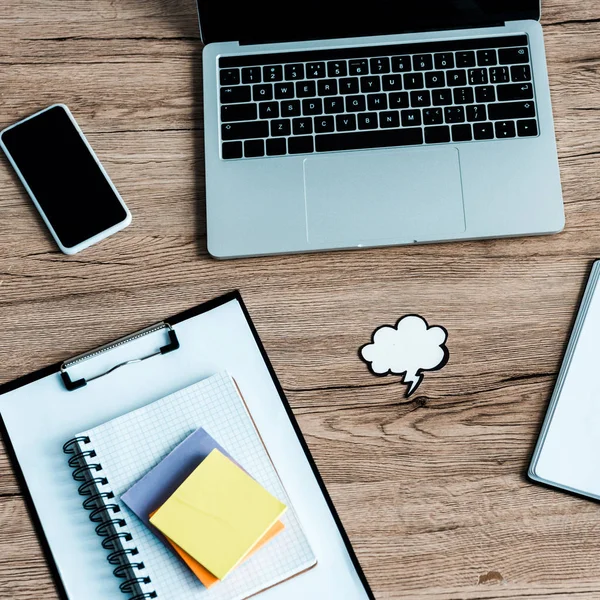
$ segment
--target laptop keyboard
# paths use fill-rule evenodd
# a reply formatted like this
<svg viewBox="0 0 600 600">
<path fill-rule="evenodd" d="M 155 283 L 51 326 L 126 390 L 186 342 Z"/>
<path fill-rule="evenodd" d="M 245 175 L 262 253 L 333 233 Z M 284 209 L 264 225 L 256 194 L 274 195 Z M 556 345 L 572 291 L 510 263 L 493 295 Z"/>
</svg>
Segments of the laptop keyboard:
<svg viewBox="0 0 600 600">
<path fill-rule="evenodd" d="M 428 144 L 455 143 L 537 136 L 538 130 L 528 40 L 525 35 L 454 41 L 223 57 L 219 58 L 221 156 L 224 160 Z"/>
</svg>

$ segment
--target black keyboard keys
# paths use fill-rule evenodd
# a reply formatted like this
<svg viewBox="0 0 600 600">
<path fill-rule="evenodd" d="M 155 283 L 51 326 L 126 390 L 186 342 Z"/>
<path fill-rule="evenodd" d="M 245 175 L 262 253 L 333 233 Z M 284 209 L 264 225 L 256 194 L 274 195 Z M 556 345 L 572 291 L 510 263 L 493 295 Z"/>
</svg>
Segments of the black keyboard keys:
<svg viewBox="0 0 600 600">
<path fill-rule="evenodd" d="M 302 101 L 302 109 L 303 115 L 315 115 L 323 113 L 322 100 L 319 98 L 314 98 L 312 99 L 306 99 Z"/>
<path fill-rule="evenodd" d="M 343 78 L 339 80 L 339 88 L 340 94 L 355 94 L 359 92 L 359 79 L 356 77 L 351 77 L 349 78 Z"/>
<path fill-rule="evenodd" d="M 445 86 L 445 75 L 443 71 L 433 71 L 425 74 L 425 83 L 427 88 L 440 88 Z"/>
<path fill-rule="evenodd" d="M 294 89 L 294 84 L 286 82 L 287 83 L 279 83 L 275 84 L 274 89 L 274 93 L 275 99 L 281 100 L 282 99 L 286 99 L 293 98 L 295 94 Z"/>
<path fill-rule="evenodd" d="M 306 77 L 309 79 L 313 79 L 324 78 L 326 74 L 325 67 L 325 62 L 316 62 L 314 63 L 308 63 L 306 66 Z"/>
<path fill-rule="evenodd" d="M 510 48 L 506 49 L 501 49 L 498 51 L 499 63 L 504 65 L 505 64 L 520 64 L 529 62 L 529 52 L 527 48 Z"/>
<path fill-rule="evenodd" d="M 489 70 L 490 82 L 496 84 L 505 83 L 509 82 L 509 72 L 507 67 L 496 67 Z"/>
<path fill-rule="evenodd" d="M 476 63 L 475 52 L 471 51 L 456 52 L 456 67 L 475 67 Z"/>
<path fill-rule="evenodd" d="M 232 69 L 220 69 L 220 85 L 235 85 L 240 83 L 240 72 L 238 68 Z"/>
<path fill-rule="evenodd" d="M 411 71 L 411 63 L 410 56 L 394 56 L 391 61 L 392 67 L 392 72 L 406 72 Z"/>
<path fill-rule="evenodd" d="M 430 108 L 423 110 L 423 121 L 424 125 L 434 125 L 443 124 L 444 121 L 442 108 Z"/>
<path fill-rule="evenodd" d="M 300 136 L 298 137 L 292 137 L 288 139 L 288 151 L 290 154 L 309 153 L 313 152 L 314 148 L 312 136 Z"/>
<path fill-rule="evenodd" d="M 333 114 L 340 113 L 344 112 L 344 101 L 343 97 L 339 97 L 324 98 L 324 110 L 325 114 Z"/>
<path fill-rule="evenodd" d="M 535 116 L 535 107 L 533 101 L 527 101 L 525 102 L 507 102 L 496 104 L 492 104 L 488 106 L 489 120 L 500 120 L 526 118 L 530 118 Z"/>
<path fill-rule="evenodd" d="M 273 88 L 272 84 L 261 84 L 253 86 L 253 101 L 260 101 L 271 100 L 273 97 Z"/>
<path fill-rule="evenodd" d="M 226 142 L 222 144 L 222 159 L 233 159 L 242 158 L 243 154 L 243 145 L 241 141 L 237 141 L 233 142 Z"/>
<path fill-rule="evenodd" d="M 421 54 L 413 56 L 413 69 L 416 71 L 428 71 L 433 69 L 433 56 L 430 54 Z"/>
<path fill-rule="evenodd" d="M 281 102 L 280 111 L 282 117 L 293 117 L 301 115 L 301 105 L 299 100 L 290 100 Z"/>
<path fill-rule="evenodd" d="M 495 134 L 497 138 L 512 138 L 516 136 L 515 125 L 514 121 L 499 121 L 495 123 Z"/>
<path fill-rule="evenodd" d="M 500 85 L 496 87 L 497 97 L 499 101 L 527 100 L 533 98 L 533 88 L 531 83 L 516 83 L 512 84 Z"/>
<path fill-rule="evenodd" d="M 473 135 L 475 140 L 489 140 L 494 138 L 494 129 L 493 124 L 489 122 L 483 123 L 473 123 Z"/>
<path fill-rule="evenodd" d="M 410 145 L 418 145 L 423 143 L 423 133 L 421 128 L 417 127 L 404 128 L 396 129 L 347 133 L 324 134 L 315 136 L 315 146 L 317 152 L 345 150 L 385 147 L 396 147 Z"/>
<path fill-rule="evenodd" d="M 384 91 L 394 91 L 403 89 L 402 79 L 402 75 L 390 75 L 382 77 L 382 87 Z"/>
<path fill-rule="evenodd" d="M 400 125 L 400 117 L 398 111 L 385 111 L 379 114 L 380 126 L 382 128 L 398 128 Z"/>
<path fill-rule="evenodd" d="M 450 127 L 446 126 L 435 126 L 431 127 L 425 127 L 424 131 L 425 133 L 425 143 L 446 143 L 450 142 Z"/>
<path fill-rule="evenodd" d="M 446 76 L 447 78 L 447 86 L 466 86 L 467 82 L 466 70 L 452 70 L 447 72 Z"/>
<path fill-rule="evenodd" d="M 282 155 L 286 154 L 286 142 L 285 138 L 272 138 L 266 140 L 266 152 L 267 156 L 273 156 Z"/>
<path fill-rule="evenodd" d="M 531 80 L 531 70 L 529 65 L 523 65 L 521 66 L 514 66 L 510 67 L 511 79 L 514 82 L 522 82 Z"/>
<path fill-rule="evenodd" d="M 254 103 L 246 103 L 244 104 L 236 104 L 226 105 L 221 107 L 221 121 L 224 122 L 245 121 L 254 120 L 257 118 L 257 105 Z"/>
<path fill-rule="evenodd" d="M 356 119 L 355 115 L 351 114 L 346 114 L 342 115 L 336 115 L 336 131 L 350 131 L 356 129 Z"/>
<path fill-rule="evenodd" d="M 357 116 L 358 124 L 358 129 L 361 130 L 376 129 L 378 125 L 378 118 L 376 113 L 362 113 Z"/>
<path fill-rule="evenodd" d="M 476 122 L 485 121 L 487 118 L 486 108 L 485 105 L 472 105 L 466 107 L 467 120 L 470 122 Z"/>
<path fill-rule="evenodd" d="M 453 92 L 454 104 L 470 104 L 474 102 L 474 96 L 473 89 L 469 87 L 463 87 L 459 88 L 455 88 Z"/>
<path fill-rule="evenodd" d="M 434 55 L 434 61 L 436 69 L 453 69 L 455 65 L 454 57 L 453 53 L 449 52 L 447 53 L 439 53 Z"/>
<path fill-rule="evenodd" d="M 432 102 L 434 106 L 442 106 L 451 105 L 453 102 L 451 89 L 445 88 L 447 89 L 433 90 L 432 93 Z"/>
<path fill-rule="evenodd" d="M 304 78 L 304 64 L 289 64 L 285 66 L 285 80 L 300 80 Z"/>
<path fill-rule="evenodd" d="M 289 119 L 271 120 L 271 136 L 276 137 L 287 136 L 291 134 L 291 123 Z"/>
<path fill-rule="evenodd" d="M 331 61 L 327 63 L 327 75 L 330 77 L 342 77 L 347 75 L 347 65 L 346 61 Z"/>
<path fill-rule="evenodd" d="M 326 96 L 337 95 L 338 91 L 337 80 L 335 79 L 324 79 L 318 81 L 317 86 L 319 96 Z"/>
<path fill-rule="evenodd" d="M 418 89 L 422 89 L 424 86 L 424 79 L 422 73 L 410 73 L 404 75 L 404 88 L 409 90 Z"/>
<path fill-rule="evenodd" d="M 259 116 L 261 119 L 278 118 L 279 116 L 279 103 L 275 101 L 270 102 L 264 102 L 259 104 Z"/>
<path fill-rule="evenodd" d="M 220 93 L 220 100 L 222 104 L 245 102 L 249 102 L 251 99 L 251 86 L 238 86 L 236 87 L 227 87 L 221 88 Z"/>
<path fill-rule="evenodd" d="M 467 124 L 462 125 L 453 125 L 451 128 L 452 136 L 452 140 L 455 142 L 472 141 L 472 134 L 471 125 Z"/>
<path fill-rule="evenodd" d="M 370 60 L 370 72 L 373 74 L 384 74 L 390 72 L 390 59 L 387 57 L 383 57 L 381 58 L 374 58 Z"/>
<path fill-rule="evenodd" d="M 260 67 L 246 67 L 248 68 L 243 68 L 241 72 L 242 76 L 242 83 L 247 84 L 251 84 L 260 83 L 262 79 L 261 78 L 261 71 Z"/>
<path fill-rule="evenodd" d="M 485 103 L 494 102 L 496 99 L 494 86 L 481 86 L 475 88 L 475 95 L 477 103 Z"/>
<path fill-rule="evenodd" d="M 495 48 L 490 50 L 481 50 L 477 52 L 477 62 L 478 66 L 493 66 L 497 64 L 497 54 Z"/>
<path fill-rule="evenodd" d="M 469 84 L 474 86 L 477 85 L 483 85 L 487 84 L 489 80 L 488 77 L 488 73 L 487 69 L 483 68 L 476 69 L 470 69 L 468 72 L 468 76 Z"/>
<path fill-rule="evenodd" d="M 446 107 L 444 113 L 445 111 L 445 122 L 450 124 L 455 123 L 461 123 L 465 121 L 465 112 L 463 107 Z"/>
<path fill-rule="evenodd" d="M 517 121 L 517 130 L 519 137 L 529 137 L 538 135 L 538 130 L 537 123 L 535 119 L 528 120 L 523 120 Z"/>
<path fill-rule="evenodd" d="M 222 131 L 221 135 L 223 140 L 227 141 L 232 140 L 237 140 L 255 138 L 266 138 L 269 134 L 269 126 L 267 121 L 256 121 L 252 122 L 228 123 L 222 125 Z"/>
<path fill-rule="evenodd" d="M 283 68 L 279 64 L 274 66 L 267 66 L 263 67 L 263 78 L 265 82 L 275 82 L 283 80 Z"/>
<path fill-rule="evenodd" d="M 255 157 L 259 157 L 264 156 L 264 142 L 261 138 L 260 140 L 249 140 L 244 142 L 244 156 L 248 158 Z"/>
<path fill-rule="evenodd" d="M 295 135 L 304 135 L 313 133 L 312 119 L 308 117 L 303 117 L 301 118 L 296 118 L 292 120 L 292 130 Z M 326 116 L 322 118 L 327 118 Z"/>
<path fill-rule="evenodd" d="M 349 75 L 365 75 L 369 73 L 368 64 L 368 59 L 354 59 L 349 61 Z"/>
<path fill-rule="evenodd" d="M 299 98 L 308 98 L 316 96 L 316 86 L 314 81 L 306 81 L 302 82 L 296 82 L 296 96 Z"/>
<path fill-rule="evenodd" d="M 334 116 L 321 116 L 319 117 L 315 117 L 314 122 L 314 127 L 315 133 L 327 133 L 335 131 Z"/>
<path fill-rule="evenodd" d="M 365 76 L 360 79 L 361 92 L 366 93 L 379 92 L 381 88 L 380 78 L 377 76 Z"/>
</svg>

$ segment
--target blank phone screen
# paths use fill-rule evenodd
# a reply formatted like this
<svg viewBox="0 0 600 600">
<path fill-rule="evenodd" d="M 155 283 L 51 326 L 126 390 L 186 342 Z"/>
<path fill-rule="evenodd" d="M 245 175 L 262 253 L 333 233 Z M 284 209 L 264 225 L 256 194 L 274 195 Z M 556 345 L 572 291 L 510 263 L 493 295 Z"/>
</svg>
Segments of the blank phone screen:
<svg viewBox="0 0 600 600">
<path fill-rule="evenodd" d="M 71 248 L 125 220 L 127 214 L 121 202 L 66 111 L 60 106 L 56 106 L 3 133 L 2 141 L 64 247 Z"/>
</svg>

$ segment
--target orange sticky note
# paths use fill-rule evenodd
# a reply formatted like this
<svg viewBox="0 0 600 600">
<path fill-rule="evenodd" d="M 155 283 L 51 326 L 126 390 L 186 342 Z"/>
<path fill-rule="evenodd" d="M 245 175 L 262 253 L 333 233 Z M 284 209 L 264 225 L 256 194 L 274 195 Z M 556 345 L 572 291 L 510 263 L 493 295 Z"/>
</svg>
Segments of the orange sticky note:
<svg viewBox="0 0 600 600">
<path fill-rule="evenodd" d="M 220 580 L 213 575 L 179 546 L 165 535 L 165 537 L 169 543 L 190 569 L 206 588 L 209 588 Z M 249 553 L 247 557 L 248 558 L 283 530 L 285 526 L 281 521 L 277 521 L 261 540 L 259 540 Z M 152 517 L 156 511 L 154 511 L 148 517 Z"/>
</svg>

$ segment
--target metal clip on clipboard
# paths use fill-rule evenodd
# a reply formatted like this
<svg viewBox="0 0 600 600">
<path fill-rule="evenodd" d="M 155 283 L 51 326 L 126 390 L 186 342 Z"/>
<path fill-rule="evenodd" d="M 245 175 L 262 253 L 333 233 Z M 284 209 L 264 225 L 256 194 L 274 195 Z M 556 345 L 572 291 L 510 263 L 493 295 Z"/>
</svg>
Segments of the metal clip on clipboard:
<svg viewBox="0 0 600 600">
<path fill-rule="evenodd" d="M 127 336 L 120 338 L 113 342 L 102 346 L 94 350 L 77 356 L 67 361 L 63 362 L 60 368 L 60 373 L 65 386 L 68 391 L 72 391 L 85 386 L 90 382 L 94 380 L 107 375 L 118 369 L 127 365 L 138 363 L 158 355 L 163 355 L 178 349 L 180 345 L 179 341 L 175 332 L 171 325 L 165 322 L 161 322 L 154 325 Z M 82 378 L 76 380 L 72 380 L 67 371 L 69 368 L 105 353 L 130 342 L 162 330 L 166 329 L 170 340 L 168 344 L 159 348 L 157 351 L 139 358 L 128 360 L 115 365 L 109 369 L 88 379 Z"/>
</svg>

